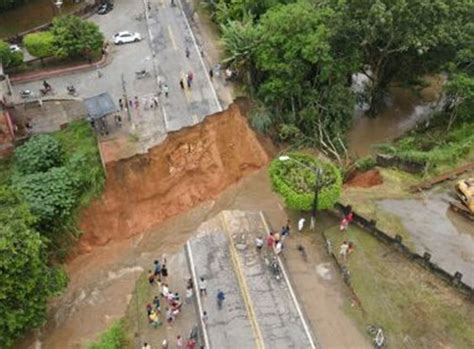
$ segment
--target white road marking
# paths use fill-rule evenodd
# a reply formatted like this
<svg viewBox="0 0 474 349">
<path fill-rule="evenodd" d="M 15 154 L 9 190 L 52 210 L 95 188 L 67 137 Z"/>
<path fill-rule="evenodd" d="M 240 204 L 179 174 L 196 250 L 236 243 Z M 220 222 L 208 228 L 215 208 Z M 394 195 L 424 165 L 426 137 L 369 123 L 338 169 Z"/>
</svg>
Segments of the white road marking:
<svg viewBox="0 0 474 349">
<path fill-rule="evenodd" d="M 317 346 L 314 341 L 313 337 L 301 310 L 300 306 L 295 294 L 292 286 L 289 281 L 287 273 L 281 260 L 279 256 L 277 256 L 278 261 L 286 283 L 292 299 L 299 316 L 308 339 L 310 343 L 311 348 L 314 349 L 319 348 L 319 343 Z M 261 219 L 268 234 L 270 231 L 262 211 L 260 212 Z"/>
<path fill-rule="evenodd" d="M 219 112 L 223 110 L 222 106 L 219 101 L 217 94 L 208 73 L 208 70 L 205 64 L 198 46 L 193 32 L 190 25 L 183 8 L 181 0 L 177 0 L 179 1 L 179 5 L 187 27 L 192 39 L 193 43 L 202 66 L 204 70 L 204 73 L 207 79 L 208 83 L 211 88 L 215 102 L 217 106 Z"/>
</svg>

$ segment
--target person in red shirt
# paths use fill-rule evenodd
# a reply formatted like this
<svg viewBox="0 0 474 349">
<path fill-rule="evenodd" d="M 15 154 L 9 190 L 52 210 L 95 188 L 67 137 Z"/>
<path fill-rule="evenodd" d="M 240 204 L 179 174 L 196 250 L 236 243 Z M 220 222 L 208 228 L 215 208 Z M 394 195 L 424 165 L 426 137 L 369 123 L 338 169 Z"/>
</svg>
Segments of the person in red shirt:
<svg viewBox="0 0 474 349">
<path fill-rule="evenodd" d="M 274 246 L 275 242 L 274 233 L 272 232 L 270 232 L 266 239 L 267 247 L 272 250 Z"/>
</svg>

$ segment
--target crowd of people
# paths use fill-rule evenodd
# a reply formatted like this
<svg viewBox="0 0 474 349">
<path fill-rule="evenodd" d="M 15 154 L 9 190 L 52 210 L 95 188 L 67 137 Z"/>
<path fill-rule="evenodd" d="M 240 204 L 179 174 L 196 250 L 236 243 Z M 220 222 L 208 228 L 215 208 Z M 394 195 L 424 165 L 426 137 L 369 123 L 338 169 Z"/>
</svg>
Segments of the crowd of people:
<svg viewBox="0 0 474 349">
<path fill-rule="evenodd" d="M 146 312 L 148 321 L 151 327 L 157 328 L 162 325 L 161 318 L 164 318 L 170 329 L 182 310 L 183 303 L 179 293 L 171 290 L 168 283 L 168 270 L 165 257 L 162 262 L 155 259 L 153 269 L 148 270 L 148 282 L 151 287 L 158 287 L 159 294 L 154 296 L 152 302 L 146 305 Z M 177 348 L 194 349 L 197 343 L 195 338 L 191 337 L 186 342 L 180 334 L 176 339 L 176 344 Z M 193 278 L 188 278 L 186 286 L 186 304 L 192 303 L 193 291 Z M 170 346 L 168 340 L 164 339 L 162 343 L 162 349 L 166 349 Z M 151 349 L 150 343 L 145 342 L 142 349 Z"/>
</svg>

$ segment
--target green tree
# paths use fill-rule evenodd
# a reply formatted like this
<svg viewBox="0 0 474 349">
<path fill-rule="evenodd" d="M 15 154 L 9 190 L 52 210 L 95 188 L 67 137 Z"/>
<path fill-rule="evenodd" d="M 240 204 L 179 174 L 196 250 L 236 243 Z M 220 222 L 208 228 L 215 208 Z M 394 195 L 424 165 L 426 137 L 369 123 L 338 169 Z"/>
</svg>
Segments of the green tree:
<svg viewBox="0 0 474 349">
<path fill-rule="evenodd" d="M 12 67 L 22 64 L 23 60 L 23 53 L 20 51 L 16 52 L 12 52 L 10 49 L 10 45 L 9 44 L 5 42 L 0 40 L 0 62 L 5 68 Z"/>
<path fill-rule="evenodd" d="M 54 45 L 55 55 L 59 57 L 80 57 L 91 58 L 93 54 L 99 51 L 102 47 L 104 41 L 104 37 L 96 24 L 82 19 L 76 16 L 69 15 L 62 17 L 56 17 L 53 21 L 53 25 L 51 31 L 54 36 Z"/>
<path fill-rule="evenodd" d="M 246 82 L 250 88 L 251 93 L 258 80 L 257 77 L 258 72 L 255 67 L 254 55 L 258 41 L 258 33 L 256 28 L 250 20 L 244 22 L 236 21 L 230 21 L 225 25 L 221 25 L 222 36 L 222 40 L 226 49 L 226 58 L 224 59 L 224 63 L 230 65 L 235 71 L 239 73 Z"/>
<path fill-rule="evenodd" d="M 49 135 L 38 135 L 33 137 L 26 143 L 15 150 L 15 166 L 18 173 L 25 174 L 32 174 L 38 172 L 44 172 L 53 167 L 60 166 L 63 161 L 63 152 L 60 143 L 53 137 Z"/>
<path fill-rule="evenodd" d="M 21 194 L 31 211 L 38 219 L 38 226 L 42 232 L 53 232 L 54 228 L 60 227 L 61 223 L 70 217 L 76 205 L 79 196 L 78 189 L 78 181 L 75 175 L 69 171 L 66 167 L 54 167 L 46 172 L 40 172 L 14 178 L 13 185 L 16 190 Z"/>
<path fill-rule="evenodd" d="M 44 244 L 40 235 L 32 226 L 35 221 L 28 208 L 14 192 L 2 185 L 0 190 L 0 315 L 0 345 L 4 348 L 10 348 L 16 339 L 20 337 L 26 330 L 34 328 L 42 324 L 45 320 L 47 301 L 49 297 L 63 288 L 67 281 L 65 274 L 59 270 L 48 266 L 46 261 Z"/>
<path fill-rule="evenodd" d="M 31 55 L 40 58 L 48 57 L 54 55 L 54 36 L 50 31 L 46 31 L 42 32 L 33 33 L 29 34 L 24 37 L 23 42 L 26 48 Z"/>
<path fill-rule="evenodd" d="M 340 30 L 345 39 L 345 46 L 358 45 L 362 51 L 363 59 L 362 63 L 370 69 L 363 69 L 371 82 L 368 87 L 367 96 L 371 106 L 370 114 L 377 112 L 383 104 L 383 98 L 387 88 L 394 80 L 406 82 L 412 82 L 421 75 L 437 70 L 454 57 L 457 48 L 472 41 L 472 35 L 469 39 L 468 32 L 473 23 L 474 3 L 470 0 L 346 0 L 343 25 Z"/>
<path fill-rule="evenodd" d="M 318 209 L 322 210 L 332 208 L 339 198 L 342 188 L 342 180 L 340 172 L 332 163 L 324 162 L 306 154 L 300 153 L 289 153 L 290 159 L 285 161 L 277 159 L 273 160 L 269 168 L 269 172 L 273 189 L 282 196 L 287 206 L 292 209 L 307 211 L 311 209 L 314 198 L 314 192 L 316 181 L 316 173 L 307 167 L 321 170 L 319 181 Z M 298 163 L 302 163 L 308 167 L 303 166 Z"/>
</svg>

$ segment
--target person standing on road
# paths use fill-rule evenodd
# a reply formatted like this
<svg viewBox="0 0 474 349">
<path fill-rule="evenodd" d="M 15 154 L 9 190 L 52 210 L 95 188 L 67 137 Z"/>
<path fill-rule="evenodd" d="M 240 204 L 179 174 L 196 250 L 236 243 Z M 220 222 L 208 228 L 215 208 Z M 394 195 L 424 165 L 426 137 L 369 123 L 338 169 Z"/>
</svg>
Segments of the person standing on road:
<svg viewBox="0 0 474 349">
<path fill-rule="evenodd" d="M 168 97 L 169 93 L 169 88 L 167 84 L 164 84 L 163 86 L 163 90 L 165 97 Z"/>
<path fill-rule="evenodd" d="M 217 305 L 219 310 L 223 309 L 222 308 L 223 302 L 225 299 L 225 295 L 223 291 L 219 290 L 218 289 L 217 298 Z"/>
<path fill-rule="evenodd" d="M 212 67 L 211 67 L 209 71 L 210 80 L 211 79 L 213 79 L 214 73 Z"/>
<path fill-rule="evenodd" d="M 135 109 L 137 109 L 138 111 L 139 105 L 139 101 L 137 96 L 134 97 L 134 101 Z"/>
<path fill-rule="evenodd" d="M 207 325 L 208 317 L 207 311 L 203 311 L 202 319 L 205 325 Z"/>
<path fill-rule="evenodd" d="M 255 241 L 255 243 L 257 251 L 261 251 L 262 248 L 264 244 L 264 242 L 261 236 L 258 236 Z"/>
<path fill-rule="evenodd" d="M 164 265 L 163 263 L 161 270 L 161 274 L 163 282 L 168 276 L 168 270 L 165 263 Z"/>
<path fill-rule="evenodd" d="M 199 283 L 199 287 L 200 295 L 203 296 L 203 295 L 207 296 L 207 281 L 203 278 L 205 277 L 201 277 Z"/>
<path fill-rule="evenodd" d="M 153 300 L 153 304 L 155 305 L 155 309 L 157 312 L 161 312 L 160 303 L 159 297 L 157 296 L 155 296 Z"/>
<path fill-rule="evenodd" d="M 155 282 L 155 275 L 150 269 L 148 272 L 148 280 L 150 285 L 153 285 Z"/>
<path fill-rule="evenodd" d="M 190 56 L 190 51 L 188 47 L 186 47 L 185 50 L 186 58 L 189 58 Z"/>
<path fill-rule="evenodd" d="M 193 293 L 193 288 L 189 286 L 188 286 L 186 290 L 186 303 L 189 304 L 190 304 L 192 299 Z"/>
<path fill-rule="evenodd" d="M 269 250 L 273 250 L 273 248 L 275 243 L 274 234 L 273 232 L 270 232 L 266 239 L 267 247 Z"/>
<path fill-rule="evenodd" d="M 121 111 L 123 111 L 123 103 L 122 99 L 119 99 L 119 106 Z"/>
<path fill-rule="evenodd" d="M 181 335 L 178 335 L 176 340 L 176 344 L 177 348 L 182 348 L 183 346 L 183 341 Z"/>
<path fill-rule="evenodd" d="M 193 74 L 190 70 L 187 75 L 187 82 L 188 88 L 192 88 L 191 87 L 193 80 Z"/>
<path fill-rule="evenodd" d="M 160 276 L 161 272 L 161 265 L 159 261 L 160 260 L 155 260 L 154 263 L 155 267 L 154 268 L 154 273 L 156 277 Z"/>
</svg>

